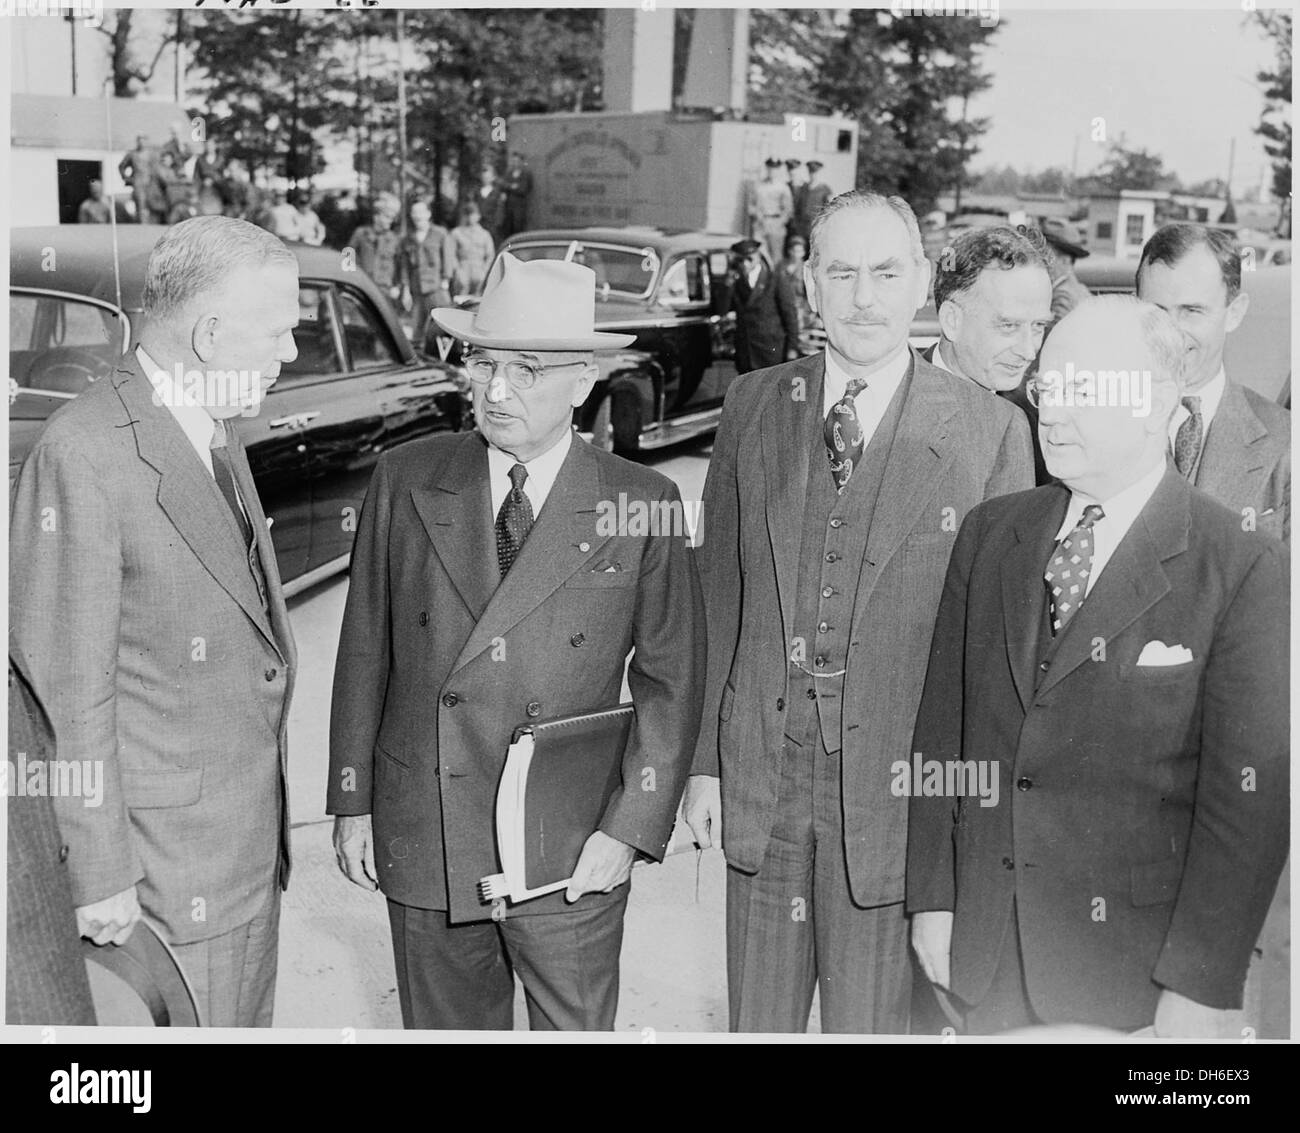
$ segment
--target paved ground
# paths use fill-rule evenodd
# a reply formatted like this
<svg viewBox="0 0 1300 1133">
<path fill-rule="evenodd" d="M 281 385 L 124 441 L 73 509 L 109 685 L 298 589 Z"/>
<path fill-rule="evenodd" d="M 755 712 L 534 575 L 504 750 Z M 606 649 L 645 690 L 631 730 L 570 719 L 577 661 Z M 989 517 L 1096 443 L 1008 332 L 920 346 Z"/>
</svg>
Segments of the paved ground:
<svg viewBox="0 0 1300 1133">
<path fill-rule="evenodd" d="M 284 907 L 281 935 L 281 961 L 275 1013 L 278 1026 L 341 1028 L 397 1028 L 400 1024 L 384 899 L 348 883 L 338 871 L 330 842 L 331 822 L 323 813 L 327 771 L 329 696 L 347 582 L 342 576 L 296 598 L 289 604 L 300 655 L 300 672 L 291 716 L 290 791 L 295 869 Z M 617 1030 L 725 1031 L 724 866 L 719 851 L 678 853 L 662 866 L 648 865 L 636 869 L 626 922 Z M 707 446 L 682 446 L 648 462 L 676 480 L 686 500 L 699 500 L 707 464 Z M 526 1027 L 521 994 L 516 1001 L 517 1026 Z"/>
</svg>

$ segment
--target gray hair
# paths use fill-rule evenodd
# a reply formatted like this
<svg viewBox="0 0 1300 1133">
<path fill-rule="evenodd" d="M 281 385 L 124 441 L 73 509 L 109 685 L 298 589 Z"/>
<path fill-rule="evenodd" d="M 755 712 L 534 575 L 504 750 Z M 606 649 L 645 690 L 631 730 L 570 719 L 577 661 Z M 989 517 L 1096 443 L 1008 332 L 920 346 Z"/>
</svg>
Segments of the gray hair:
<svg viewBox="0 0 1300 1133">
<path fill-rule="evenodd" d="M 1088 298 L 1076 308 L 1116 314 L 1129 313 L 1137 318 L 1144 344 L 1148 349 L 1157 369 L 1154 380 L 1166 379 L 1175 383 L 1180 399 L 1184 389 L 1187 354 L 1187 342 L 1171 315 L 1155 304 L 1130 294 L 1109 294 Z"/>
<path fill-rule="evenodd" d="M 297 259 L 281 240 L 265 230 L 241 219 L 222 216 L 201 216 L 181 221 L 168 229 L 151 253 L 146 270 L 142 306 L 147 318 L 159 321 L 178 315 L 198 298 L 218 291 L 230 276 L 245 267 L 262 268 L 276 263 L 297 268 Z"/>
<path fill-rule="evenodd" d="M 833 216 L 840 212 L 851 209 L 889 208 L 902 220 L 908 231 L 913 259 L 918 264 L 924 263 L 926 259 L 922 238 L 916 216 L 908 203 L 900 196 L 888 196 L 864 190 L 853 190 L 834 197 L 821 210 L 812 223 L 810 235 L 809 264 L 815 271 L 820 258 L 820 235 Z"/>
</svg>

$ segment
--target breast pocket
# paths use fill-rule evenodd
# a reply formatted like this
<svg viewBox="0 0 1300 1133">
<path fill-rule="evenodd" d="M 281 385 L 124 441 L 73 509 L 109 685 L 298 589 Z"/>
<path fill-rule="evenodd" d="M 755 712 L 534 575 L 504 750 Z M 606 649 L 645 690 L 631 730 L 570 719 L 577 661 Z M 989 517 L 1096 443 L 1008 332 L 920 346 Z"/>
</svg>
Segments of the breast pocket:
<svg viewBox="0 0 1300 1133">
<path fill-rule="evenodd" d="M 1138 688 L 1151 685 L 1177 684 L 1183 682 L 1190 683 L 1198 679 L 1202 670 L 1202 665 L 1194 659 L 1193 660 L 1172 665 L 1134 665 L 1125 675 L 1125 679 Z"/>
</svg>

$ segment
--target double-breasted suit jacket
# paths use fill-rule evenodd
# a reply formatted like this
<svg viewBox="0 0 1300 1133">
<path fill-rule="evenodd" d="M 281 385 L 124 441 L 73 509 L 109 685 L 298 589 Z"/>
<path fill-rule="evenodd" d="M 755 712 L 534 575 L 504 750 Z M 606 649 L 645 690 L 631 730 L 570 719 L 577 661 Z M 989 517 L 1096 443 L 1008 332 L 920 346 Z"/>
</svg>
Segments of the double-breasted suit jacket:
<svg viewBox="0 0 1300 1133">
<path fill-rule="evenodd" d="M 637 714 L 623 761 L 623 777 L 599 828 L 651 858 L 663 858 L 685 781 L 700 711 L 705 646 L 700 588 L 688 538 L 659 526 L 653 535 L 630 523 L 621 531 L 614 516 L 620 501 L 650 505 L 663 517 L 677 510 L 678 491 L 666 477 L 595 449 L 577 436 L 508 576 L 498 574 L 485 440 L 471 433 L 436 437 L 399 447 L 380 459 L 363 509 L 338 654 L 331 721 L 329 813 L 372 816 L 378 880 L 385 895 L 399 903 L 449 912 L 452 922 L 488 919 L 493 910 L 478 899 L 476 882 L 499 869 L 494 828 L 495 794 L 513 731 L 528 722 L 617 705 L 629 652 L 635 651 L 626 673 Z M 616 898 L 590 894 L 569 907 L 558 893 L 512 907 L 511 915 L 552 913 Z"/>
</svg>

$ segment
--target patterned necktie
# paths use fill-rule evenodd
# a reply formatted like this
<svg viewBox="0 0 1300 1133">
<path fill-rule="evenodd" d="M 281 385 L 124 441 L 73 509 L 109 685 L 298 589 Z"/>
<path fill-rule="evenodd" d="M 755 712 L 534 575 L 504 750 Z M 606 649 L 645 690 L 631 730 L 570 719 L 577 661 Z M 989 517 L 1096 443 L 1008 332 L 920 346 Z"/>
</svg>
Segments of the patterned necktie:
<svg viewBox="0 0 1300 1133">
<path fill-rule="evenodd" d="M 496 518 L 496 542 L 499 568 L 502 578 L 509 572 L 534 522 L 534 517 L 531 502 L 522 488 L 529 472 L 524 465 L 516 462 L 509 471 L 512 488 L 506 497 Z"/>
<path fill-rule="evenodd" d="M 858 416 L 854 399 L 858 393 L 867 386 L 867 380 L 856 378 L 848 382 L 845 393 L 831 408 L 825 422 L 824 433 L 831 470 L 838 492 L 843 492 L 866 447 L 866 438 Z"/>
<path fill-rule="evenodd" d="M 1094 535 L 1092 529 L 1094 524 L 1105 516 L 1100 505 L 1087 505 L 1078 523 L 1058 545 L 1047 566 L 1044 577 L 1049 588 L 1052 611 L 1052 629 L 1054 637 L 1062 631 L 1084 601 L 1093 560 Z"/>
<path fill-rule="evenodd" d="M 252 531 L 246 516 L 239 503 L 227 439 L 226 426 L 224 420 L 215 420 L 213 434 L 210 447 L 214 478 L 235 519 L 243 538 L 243 544 L 247 548 L 252 540 Z"/>
<path fill-rule="evenodd" d="M 1203 433 L 1203 423 L 1200 397 L 1190 395 L 1182 398 L 1182 404 L 1187 410 L 1189 415 L 1180 426 L 1176 435 L 1174 455 L 1177 471 L 1190 481 L 1200 449 Z"/>
</svg>

